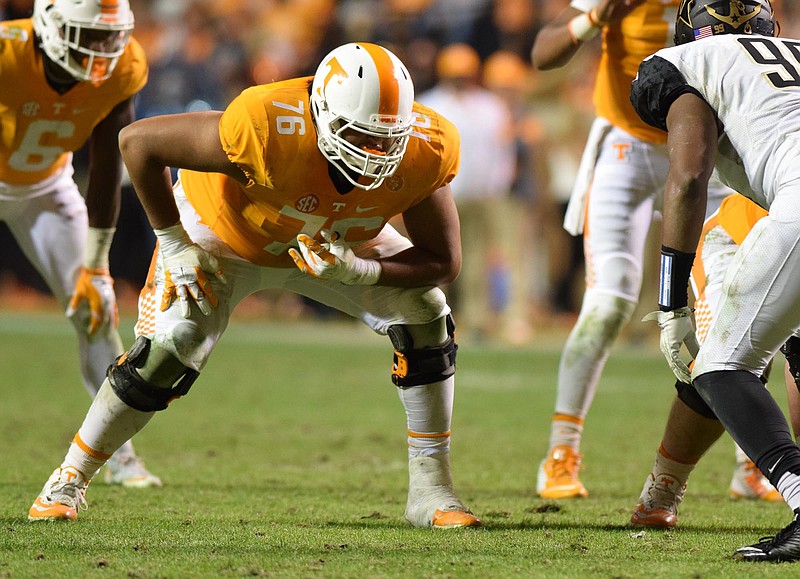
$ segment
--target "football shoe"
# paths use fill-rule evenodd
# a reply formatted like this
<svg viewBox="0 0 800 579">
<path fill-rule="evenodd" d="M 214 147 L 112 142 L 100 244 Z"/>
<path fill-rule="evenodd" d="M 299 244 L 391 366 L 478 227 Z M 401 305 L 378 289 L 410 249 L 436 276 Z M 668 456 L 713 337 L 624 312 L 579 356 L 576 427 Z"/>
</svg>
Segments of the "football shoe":
<svg viewBox="0 0 800 579">
<path fill-rule="evenodd" d="M 406 520 L 416 527 L 440 529 L 468 527 L 482 527 L 482 522 L 468 510 L 456 496 L 452 484 L 449 465 L 449 454 L 430 456 L 417 456 L 409 459 L 409 490 L 405 516 Z"/>
<path fill-rule="evenodd" d="M 761 472 L 752 461 L 747 461 L 738 465 L 734 471 L 729 490 L 731 498 L 736 499 L 744 499 L 763 500 L 773 502 L 782 502 L 783 498 L 777 490 L 770 484 L 768 480 Z"/>
<path fill-rule="evenodd" d="M 632 513 L 630 523 L 635 526 L 662 529 L 673 528 L 677 523 L 678 505 L 682 502 L 686 487 L 673 477 L 667 474 L 654 475 L 649 473 L 638 502 Z"/>
<path fill-rule="evenodd" d="M 557 499 L 581 497 L 588 497 L 588 492 L 577 476 L 580 469 L 582 456 L 569 446 L 556 446 L 550 450 L 547 457 L 540 464 L 537 477 L 537 492 L 540 497 L 548 499 Z"/>
<path fill-rule="evenodd" d="M 79 510 L 88 508 L 85 498 L 85 493 L 89 482 L 81 472 L 71 467 L 58 467 L 52 474 L 44 486 L 42 491 L 28 511 L 28 519 L 32 521 L 47 520 L 53 521 L 58 520 L 77 520 Z"/>
<path fill-rule="evenodd" d="M 138 488 L 161 487 L 162 483 L 161 479 L 147 470 L 142 460 L 134 455 L 130 455 L 118 457 L 114 454 L 106 464 L 104 475 L 104 483 L 112 485 L 119 485 L 129 488 Z"/>
<path fill-rule="evenodd" d="M 794 510 L 793 521 L 774 536 L 764 537 L 758 543 L 738 549 L 733 555 L 734 559 L 745 561 L 791 562 L 800 560 L 800 508 Z"/>
</svg>

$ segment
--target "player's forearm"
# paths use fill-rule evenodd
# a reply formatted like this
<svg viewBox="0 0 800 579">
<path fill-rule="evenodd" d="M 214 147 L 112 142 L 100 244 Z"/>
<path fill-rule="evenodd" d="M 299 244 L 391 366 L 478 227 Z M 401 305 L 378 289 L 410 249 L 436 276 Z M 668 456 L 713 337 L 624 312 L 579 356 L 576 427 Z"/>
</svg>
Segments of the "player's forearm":
<svg viewBox="0 0 800 579">
<path fill-rule="evenodd" d="M 664 225 L 662 239 L 665 246 L 687 253 L 695 253 L 700 237 L 704 220 L 707 198 L 707 179 L 700 178 L 688 180 L 679 185 L 669 179 L 665 190 L 664 207 Z"/>
<path fill-rule="evenodd" d="M 383 270 L 377 284 L 395 287 L 418 287 L 448 284 L 455 280 L 460 271 L 461 265 L 460 257 L 450 256 L 440 256 L 415 246 L 393 256 L 379 260 Z"/>
<path fill-rule="evenodd" d="M 583 24 L 588 24 L 588 29 L 584 26 L 580 26 L 580 21 L 588 19 L 588 15 L 574 8 L 569 7 L 563 11 L 556 20 L 549 24 L 538 33 L 531 52 L 531 59 L 535 68 L 539 70 L 548 70 L 558 68 L 567 64 L 577 52 L 582 44 L 594 34 L 599 33 L 599 28 L 591 31 L 592 26 L 588 20 Z M 576 38 L 574 30 L 576 22 L 578 26 L 577 32 L 587 37 L 583 40 Z"/>
</svg>

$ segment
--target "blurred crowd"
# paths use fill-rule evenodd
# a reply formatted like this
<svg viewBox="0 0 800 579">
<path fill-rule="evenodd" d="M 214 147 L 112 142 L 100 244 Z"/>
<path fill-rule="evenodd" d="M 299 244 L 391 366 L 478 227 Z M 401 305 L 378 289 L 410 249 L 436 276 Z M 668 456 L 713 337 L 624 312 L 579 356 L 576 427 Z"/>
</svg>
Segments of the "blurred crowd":
<svg viewBox="0 0 800 579">
<path fill-rule="evenodd" d="M 465 138 L 462 165 L 466 168 L 494 142 L 488 133 L 497 130 L 507 144 L 498 146 L 492 171 L 507 177 L 478 187 L 477 177 L 464 175 L 453 183 L 457 204 L 463 204 L 466 217 L 471 200 L 482 199 L 492 206 L 502 206 L 494 223 L 484 220 L 464 228 L 462 235 L 470 251 L 484 251 L 479 271 L 464 271 L 462 278 L 470 281 L 470 291 L 457 286 L 448 289 L 455 311 L 485 309 L 486 315 L 459 316 L 459 327 L 478 338 L 496 338 L 521 343 L 539 328 L 574 320 L 583 290 L 582 240 L 568 236 L 560 225 L 593 113 L 591 94 L 600 41 L 589 42 L 566 68 L 543 73 L 531 70 L 530 51 L 537 31 L 569 4 L 569 0 L 220 0 L 130 0 L 136 19 L 135 35 L 147 53 L 150 69 L 149 82 L 137 97 L 137 115 L 144 117 L 201 109 L 221 109 L 246 86 L 313 74 L 321 58 L 334 47 L 349 41 L 372 41 L 391 48 L 410 68 L 418 100 L 449 90 L 455 103 L 466 86 L 490 93 L 493 105 L 505 109 L 502 128 L 487 122 L 490 113 L 477 104 L 471 114 L 452 118 Z M 127 187 L 111 261 L 121 307 L 135 308 L 135 296 L 146 274 L 155 241 L 132 190 Z M 7 303 L 7 296 L 28 297 L 47 291 L 4 228 L 0 232 L 0 299 Z M 325 315 L 325 310 L 282 295 L 268 295 L 252 303 L 266 315 L 289 317 L 308 314 Z M 800 36 L 797 2 L 781 1 L 782 36 Z M 30 16 L 33 0 L 0 0 L 0 20 Z M 446 60 L 447 49 L 455 46 L 457 56 Z M 478 293 L 481 304 L 463 304 Z M 451 116 L 444 105 L 435 108 L 447 117 Z M 86 162 L 77 155 L 78 172 Z M 477 282 L 485 291 L 472 291 Z"/>
</svg>

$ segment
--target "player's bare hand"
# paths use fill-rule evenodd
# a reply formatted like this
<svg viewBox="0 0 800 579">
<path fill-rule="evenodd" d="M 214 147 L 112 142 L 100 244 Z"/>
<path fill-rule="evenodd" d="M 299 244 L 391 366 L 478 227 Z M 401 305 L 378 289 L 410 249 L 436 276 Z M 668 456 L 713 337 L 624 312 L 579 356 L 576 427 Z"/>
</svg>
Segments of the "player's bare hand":
<svg viewBox="0 0 800 579">
<path fill-rule="evenodd" d="M 96 335 L 100 329 L 106 326 L 118 327 L 119 319 L 116 299 L 113 287 L 114 282 L 107 268 L 90 269 L 82 267 L 66 312 L 68 318 L 78 321 L 90 337 Z"/>
<path fill-rule="evenodd" d="M 692 358 L 696 358 L 700 348 L 695 332 L 691 308 L 683 307 L 668 312 L 656 311 L 647 314 L 641 321 L 657 321 L 661 329 L 660 340 L 660 348 L 675 376 L 682 382 L 691 384 L 691 372 L 680 356 L 682 344 L 685 344 Z"/>
</svg>

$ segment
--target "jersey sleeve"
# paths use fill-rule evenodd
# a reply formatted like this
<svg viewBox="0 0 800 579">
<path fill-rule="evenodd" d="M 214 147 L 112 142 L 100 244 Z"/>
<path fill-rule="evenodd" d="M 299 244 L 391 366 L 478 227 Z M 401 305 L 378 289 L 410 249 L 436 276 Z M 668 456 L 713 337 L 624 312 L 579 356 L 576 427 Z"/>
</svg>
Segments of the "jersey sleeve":
<svg viewBox="0 0 800 579">
<path fill-rule="evenodd" d="M 458 172 L 460 164 L 460 135 L 455 125 L 446 119 L 440 116 L 440 124 L 443 137 L 442 142 L 441 162 L 439 166 L 439 173 L 433 191 L 434 191 L 450 183 L 455 177 Z"/>
<path fill-rule="evenodd" d="M 691 93 L 703 98 L 698 91 L 689 85 L 683 75 L 674 64 L 658 55 L 654 55 L 646 59 L 640 64 L 637 75 L 631 83 L 630 99 L 634 109 L 644 122 L 656 128 L 667 131 L 666 120 L 669 109 L 673 102 L 682 94 Z"/>
<path fill-rule="evenodd" d="M 250 88 L 245 90 L 231 102 L 222 115 L 219 126 L 220 140 L 224 150 L 231 161 L 239 167 L 247 177 L 249 181 L 248 186 L 254 183 L 262 185 L 269 185 L 265 163 L 267 145 L 269 133 L 267 114 L 262 101 L 254 90 Z"/>
<path fill-rule="evenodd" d="M 115 75 L 118 71 L 122 76 L 120 83 L 121 93 L 125 98 L 129 98 L 139 92 L 146 85 L 148 78 L 148 66 L 146 56 L 144 50 L 134 37 L 132 37 L 115 70 Z"/>
</svg>

